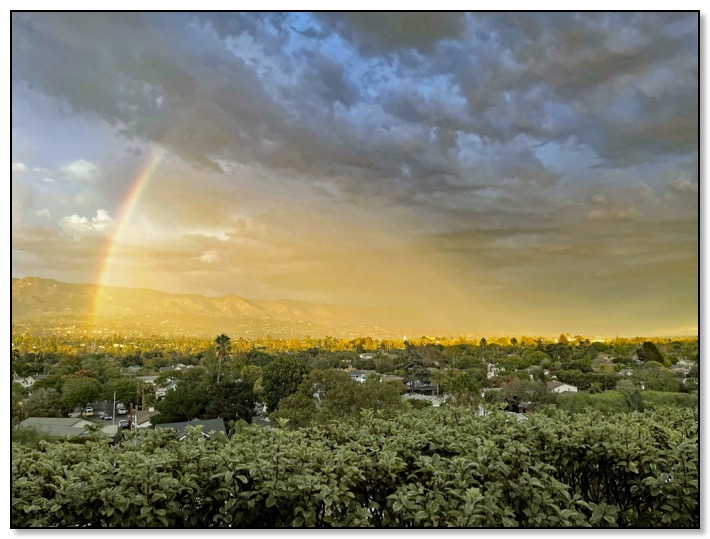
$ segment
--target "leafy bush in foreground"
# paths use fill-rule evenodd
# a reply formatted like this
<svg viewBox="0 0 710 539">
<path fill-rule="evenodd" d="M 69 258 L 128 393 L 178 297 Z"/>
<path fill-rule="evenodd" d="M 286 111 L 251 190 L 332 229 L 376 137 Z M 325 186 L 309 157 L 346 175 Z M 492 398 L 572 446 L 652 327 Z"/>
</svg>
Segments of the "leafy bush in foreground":
<svg viewBox="0 0 710 539">
<path fill-rule="evenodd" d="M 698 410 L 669 408 L 605 417 L 597 412 L 570 414 L 558 411 L 533 415 L 521 423 L 502 411 L 480 418 L 462 407 L 414 411 L 390 420 L 368 410 L 357 420 L 292 431 L 246 427 L 230 439 L 220 436 L 207 441 L 196 433 L 180 443 L 169 430 L 139 432 L 118 447 L 101 440 L 84 444 L 44 443 L 38 451 L 13 443 L 11 520 L 14 527 L 270 527 L 391 526 L 578 527 L 585 526 L 660 527 L 698 527 Z"/>
</svg>

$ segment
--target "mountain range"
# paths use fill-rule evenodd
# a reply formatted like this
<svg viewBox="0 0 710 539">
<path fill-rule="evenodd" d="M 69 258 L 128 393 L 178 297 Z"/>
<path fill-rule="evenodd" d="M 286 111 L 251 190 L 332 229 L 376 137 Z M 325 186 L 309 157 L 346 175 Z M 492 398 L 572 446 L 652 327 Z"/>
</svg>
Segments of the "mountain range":
<svg viewBox="0 0 710 539">
<path fill-rule="evenodd" d="M 248 337 L 300 338 L 306 335 L 348 338 L 367 335 L 380 338 L 402 336 L 403 329 L 387 328 L 367 324 L 368 312 L 336 305 L 321 304 L 291 300 L 274 301 L 247 299 L 233 295 L 210 297 L 197 294 L 174 294 L 154 290 L 117 287 L 100 287 L 95 284 L 74 284 L 36 277 L 12 278 L 12 317 L 13 331 L 27 331 L 37 335 L 48 335 L 70 331 L 84 330 L 156 335 L 212 336 L 218 333 Z M 94 309 L 99 292 L 101 307 L 99 313 L 95 316 Z"/>
</svg>

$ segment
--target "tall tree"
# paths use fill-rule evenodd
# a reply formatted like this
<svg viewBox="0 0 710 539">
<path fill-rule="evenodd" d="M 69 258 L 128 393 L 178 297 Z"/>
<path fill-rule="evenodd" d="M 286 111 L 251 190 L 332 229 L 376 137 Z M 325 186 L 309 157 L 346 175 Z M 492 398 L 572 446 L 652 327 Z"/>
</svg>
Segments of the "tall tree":
<svg viewBox="0 0 710 539">
<path fill-rule="evenodd" d="M 296 392 L 307 371 L 303 363 L 292 357 L 278 357 L 262 370 L 262 394 L 269 412 L 275 411 L 282 399 Z"/>
<path fill-rule="evenodd" d="M 26 417 L 62 417 L 62 411 L 61 413 L 62 403 L 61 396 L 57 390 L 49 388 L 47 389 L 40 389 L 32 392 L 32 395 L 24 402 L 24 412 Z"/>
<path fill-rule="evenodd" d="M 230 337 L 225 334 L 221 334 L 216 337 L 214 342 L 216 347 L 217 354 L 218 360 L 218 366 L 217 383 L 220 383 L 221 369 L 223 360 L 228 356 L 231 351 L 231 341 Z"/>
<path fill-rule="evenodd" d="M 663 356 L 655 344 L 649 341 L 645 341 L 641 347 L 636 350 L 636 354 L 641 361 L 648 362 L 653 361 L 661 363 L 664 363 L 664 359 Z"/>
<path fill-rule="evenodd" d="M 79 406 L 83 407 L 88 403 L 94 402 L 102 394 L 102 386 L 99 381 L 93 378 L 70 378 L 62 387 L 62 404 L 66 409 L 71 410 Z"/>
</svg>

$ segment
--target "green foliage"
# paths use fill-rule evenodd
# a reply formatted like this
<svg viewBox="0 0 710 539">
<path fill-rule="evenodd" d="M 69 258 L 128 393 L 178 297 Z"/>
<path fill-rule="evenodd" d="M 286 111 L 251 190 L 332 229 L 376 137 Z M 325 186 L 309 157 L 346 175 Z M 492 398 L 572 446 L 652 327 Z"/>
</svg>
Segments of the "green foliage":
<svg viewBox="0 0 710 539">
<path fill-rule="evenodd" d="M 632 378 L 643 383 L 646 390 L 676 392 L 680 391 L 682 385 L 671 370 L 656 362 L 649 362 L 634 370 Z"/>
<path fill-rule="evenodd" d="M 16 443 L 25 447 L 34 449 L 38 449 L 41 447 L 41 443 L 45 442 L 56 442 L 57 439 L 48 435 L 31 428 L 21 428 L 23 429 L 13 428 L 11 436 L 13 444 Z"/>
<path fill-rule="evenodd" d="M 188 421 L 194 419 L 208 419 L 221 418 L 225 420 L 243 420 L 251 424 L 255 402 L 255 398 L 251 384 L 243 381 L 235 382 L 223 382 L 218 384 L 185 382 L 181 382 L 174 391 L 169 391 L 157 407 L 159 414 L 151 418 L 152 424 Z"/>
<path fill-rule="evenodd" d="M 24 402 L 23 411 L 25 417 L 62 417 L 61 409 L 62 407 L 62 398 L 58 391 L 54 389 L 41 389 L 33 391 L 31 396 Z"/>
<path fill-rule="evenodd" d="M 481 401 L 481 394 L 482 381 L 479 373 L 470 371 L 462 371 L 460 372 L 447 372 L 447 376 L 443 379 L 442 383 L 447 399 L 447 403 L 454 405 L 469 406 L 475 406 Z"/>
<path fill-rule="evenodd" d="M 262 368 L 255 365 L 246 365 L 241 369 L 240 374 L 241 378 L 245 381 L 255 385 L 257 381 L 258 381 L 262 374 Z"/>
<path fill-rule="evenodd" d="M 306 369 L 303 363 L 294 358 L 288 357 L 278 357 L 262 370 L 262 396 L 270 412 L 275 411 L 278 407 L 281 400 L 286 397 L 296 392 L 306 373 Z"/>
<path fill-rule="evenodd" d="M 226 382 L 225 381 L 204 388 L 209 397 L 205 406 L 205 412 L 200 418 L 204 419 L 221 418 L 225 420 L 242 420 L 249 424 L 251 424 L 254 413 L 255 397 L 253 390 L 253 385 L 249 382 L 244 381 Z"/>
<path fill-rule="evenodd" d="M 401 398 L 404 387 L 398 382 L 380 382 L 376 376 L 361 384 L 352 380 L 345 372 L 337 370 L 316 370 L 306 377 L 300 385 L 296 393 L 283 399 L 278 410 L 271 416 L 275 419 L 284 418 L 289 420 L 288 428 L 296 428 L 313 424 L 359 417 L 361 410 L 380 410 L 388 417 L 406 408 Z"/>
<path fill-rule="evenodd" d="M 576 413 L 594 410 L 606 415 L 610 415 L 621 412 L 630 412 L 643 410 L 649 407 L 668 406 L 687 408 L 698 408 L 699 402 L 697 394 L 663 392 L 651 391 L 641 391 L 631 382 L 626 380 L 619 382 L 617 390 L 604 392 L 599 394 L 580 393 L 562 393 L 557 396 L 557 404 L 560 409 Z"/>
<path fill-rule="evenodd" d="M 641 393 L 643 401 L 650 406 L 667 406 L 691 408 L 699 408 L 699 397 L 697 392 L 688 394 L 688 393 L 645 391 Z"/>
<path fill-rule="evenodd" d="M 663 364 L 664 360 L 663 356 L 654 342 L 647 341 L 635 351 L 640 361 L 648 362 L 650 361 L 657 362 Z"/>
<path fill-rule="evenodd" d="M 88 403 L 96 401 L 102 395 L 102 386 L 100 382 L 93 378 L 70 378 L 62 387 L 62 403 L 65 409 L 71 410 L 77 407 L 83 407 Z"/>
<path fill-rule="evenodd" d="M 506 404 L 509 411 L 518 412 L 518 404 L 529 403 L 534 406 L 537 405 L 550 403 L 554 401 L 554 395 L 548 391 L 546 384 L 539 381 L 535 381 L 514 379 L 503 385 L 500 391 L 493 395 L 498 401 Z"/>
<path fill-rule="evenodd" d="M 222 367 L 224 360 L 228 357 L 231 352 L 231 341 L 230 337 L 225 334 L 221 334 L 216 337 L 214 342 L 216 350 L 218 360 L 217 383 L 219 383 L 221 378 Z"/>
<path fill-rule="evenodd" d="M 526 422 L 511 421 L 502 411 L 480 418 L 463 408 L 449 407 L 406 413 L 392 420 L 367 410 L 356 420 L 292 431 L 242 426 L 232 438 L 218 437 L 209 441 L 195 435 L 180 443 L 172 432 L 159 430 L 131 434 L 129 442 L 115 447 L 100 439 L 80 445 L 67 443 L 43 444 L 36 450 L 12 443 L 12 527 L 242 527 L 540 527 L 699 527 L 698 410 L 668 408 L 607 418 L 596 412 L 571 415 L 560 411 L 531 415 Z"/>
<path fill-rule="evenodd" d="M 139 401 L 139 381 L 133 378 L 120 378 L 111 381 L 104 385 L 103 396 L 106 400 L 112 400 L 115 392 L 117 402 L 129 403 L 132 402 L 137 404 Z"/>
<path fill-rule="evenodd" d="M 556 371 L 555 374 L 560 382 L 570 384 L 575 386 L 580 390 L 585 391 L 590 389 L 594 385 L 603 391 L 609 390 L 614 388 L 620 379 L 618 373 L 600 373 L 592 372 L 591 366 L 588 373 L 577 370 L 566 370 Z"/>
</svg>

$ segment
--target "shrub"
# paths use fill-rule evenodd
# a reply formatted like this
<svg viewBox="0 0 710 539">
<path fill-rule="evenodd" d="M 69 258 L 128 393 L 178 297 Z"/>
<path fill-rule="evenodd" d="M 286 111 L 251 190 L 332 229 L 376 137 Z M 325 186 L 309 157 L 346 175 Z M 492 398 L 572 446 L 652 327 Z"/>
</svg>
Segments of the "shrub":
<svg viewBox="0 0 710 539">
<path fill-rule="evenodd" d="M 218 437 L 207 440 L 194 431 L 180 442 L 169 429 L 132 433 L 124 444 L 112 446 L 105 440 L 92 440 L 83 445 L 41 442 L 38 450 L 12 444 L 12 527 L 305 527 L 364 526 L 411 527 L 441 526 L 488 527 L 699 527 L 698 409 L 665 408 L 606 417 L 597 411 L 574 414 L 546 408 L 546 414 L 532 414 L 527 421 L 514 421 L 508 413 L 497 412 L 481 417 L 464 408 L 448 407 L 407 412 L 389 420 L 382 412 L 364 411 L 358 419 L 292 431 L 242 426 L 232 438 Z"/>
</svg>

